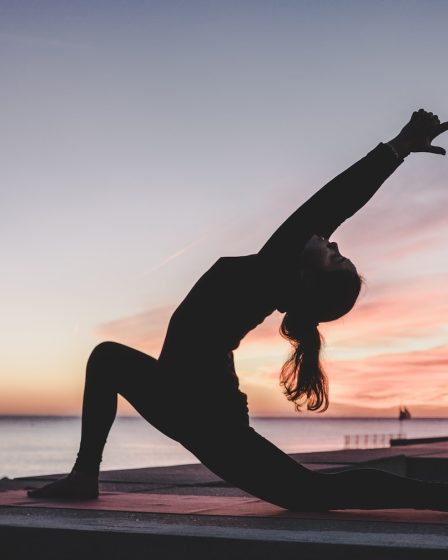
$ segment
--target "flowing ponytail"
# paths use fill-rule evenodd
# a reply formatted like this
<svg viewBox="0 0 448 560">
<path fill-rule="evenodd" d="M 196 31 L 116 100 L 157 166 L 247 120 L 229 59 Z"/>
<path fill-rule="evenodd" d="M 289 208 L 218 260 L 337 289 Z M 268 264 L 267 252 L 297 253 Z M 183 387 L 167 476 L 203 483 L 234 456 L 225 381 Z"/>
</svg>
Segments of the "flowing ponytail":
<svg viewBox="0 0 448 560">
<path fill-rule="evenodd" d="M 280 334 L 291 342 L 294 348 L 290 356 L 283 366 L 280 375 L 280 382 L 288 399 L 294 403 L 297 411 L 301 413 L 300 406 L 307 403 L 307 410 L 316 411 L 322 407 L 324 408 L 319 412 L 324 412 L 329 407 L 328 388 L 328 381 L 320 361 L 320 351 L 323 339 L 317 327 L 316 321 L 302 317 L 294 312 L 286 312 L 280 327 Z"/>
<path fill-rule="evenodd" d="M 280 327 L 280 334 L 291 342 L 294 348 L 288 359 L 283 365 L 280 376 L 280 382 L 288 399 L 294 403 L 297 411 L 301 411 L 299 407 L 306 403 L 308 410 L 323 412 L 329 408 L 328 381 L 320 361 L 320 352 L 323 339 L 318 330 L 318 321 L 323 322 L 332 321 L 341 317 L 350 311 L 358 298 L 361 289 L 363 278 L 355 271 L 338 270 L 319 274 L 309 274 L 303 277 L 301 283 L 297 288 L 299 296 L 296 300 L 296 304 L 291 304 L 286 312 Z"/>
</svg>

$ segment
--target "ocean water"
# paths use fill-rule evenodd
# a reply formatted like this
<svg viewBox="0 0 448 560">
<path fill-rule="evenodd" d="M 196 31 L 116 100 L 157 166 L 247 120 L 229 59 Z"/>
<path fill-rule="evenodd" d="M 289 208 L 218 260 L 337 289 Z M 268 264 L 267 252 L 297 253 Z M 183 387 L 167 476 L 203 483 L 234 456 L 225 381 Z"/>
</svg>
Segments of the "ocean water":
<svg viewBox="0 0 448 560">
<path fill-rule="evenodd" d="M 287 453 L 344 449 L 346 443 L 345 436 L 351 435 L 351 447 L 380 447 L 388 444 L 388 439 L 383 440 L 380 436 L 396 436 L 401 432 L 402 437 L 431 437 L 448 435 L 448 419 L 428 418 L 417 418 L 400 422 L 390 418 L 252 418 L 251 425 L 261 434 Z M 81 422 L 79 417 L 0 417 L 0 478 L 61 473 L 68 472 L 72 467 L 79 445 Z M 103 455 L 102 470 L 174 465 L 179 464 L 198 463 L 197 459 L 179 444 L 163 435 L 142 419 L 137 417 L 118 417 L 113 426 Z M 356 443 L 355 435 L 359 436 Z"/>
</svg>

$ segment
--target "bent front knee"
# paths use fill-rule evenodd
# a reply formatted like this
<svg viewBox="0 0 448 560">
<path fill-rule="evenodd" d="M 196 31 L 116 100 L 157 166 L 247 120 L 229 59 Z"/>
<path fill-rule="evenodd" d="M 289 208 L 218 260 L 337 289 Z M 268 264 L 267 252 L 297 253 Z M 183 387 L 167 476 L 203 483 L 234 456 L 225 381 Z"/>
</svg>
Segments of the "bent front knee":
<svg viewBox="0 0 448 560">
<path fill-rule="evenodd" d="M 113 363 L 113 358 L 117 353 L 117 348 L 120 344 L 110 341 L 106 341 L 98 344 L 92 351 L 89 357 L 87 365 L 87 370 L 98 369 L 102 368 L 99 366 L 110 365 Z"/>
</svg>

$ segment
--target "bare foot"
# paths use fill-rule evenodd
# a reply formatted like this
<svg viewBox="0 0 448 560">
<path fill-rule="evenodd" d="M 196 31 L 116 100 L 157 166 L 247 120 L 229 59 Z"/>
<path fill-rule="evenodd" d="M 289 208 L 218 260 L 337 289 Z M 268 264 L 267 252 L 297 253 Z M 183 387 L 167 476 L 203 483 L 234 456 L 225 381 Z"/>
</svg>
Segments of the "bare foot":
<svg viewBox="0 0 448 560">
<path fill-rule="evenodd" d="M 98 479 L 97 475 L 82 473 L 73 470 L 70 474 L 63 478 L 48 484 L 40 488 L 28 490 L 27 495 L 32 498 L 41 498 L 70 499 L 81 500 L 97 498 L 99 494 L 98 487 Z"/>
</svg>

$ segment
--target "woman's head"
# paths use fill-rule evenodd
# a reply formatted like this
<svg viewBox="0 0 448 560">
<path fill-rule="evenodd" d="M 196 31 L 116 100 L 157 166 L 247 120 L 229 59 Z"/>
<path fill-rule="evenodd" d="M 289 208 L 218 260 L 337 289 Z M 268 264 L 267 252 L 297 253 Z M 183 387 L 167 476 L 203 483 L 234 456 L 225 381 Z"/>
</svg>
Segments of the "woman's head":
<svg viewBox="0 0 448 560">
<path fill-rule="evenodd" d="M 330 240 L 323 236 L 313 235 L 306 244 L 300 256 L 300 266 L 302 271 L 315 273 L 319 272 L 344 271 L 356 272 L 356 268 L 352 262 L 340 253 L 337 243 L 328 241 Z"/>
<path fill-rule="evenodd" d="M 301 260 L 298 274 L 291 271 L 285 300 L 282 311 L 286 311 L 279 332 L 293 344 L 294 350 L 281 370 L 281 381 L 288 399 L 294 402 L 298 411 L 304 399 L 309 410 L 317 410 L 322 407 L 324 412 L 328 407 L 328 383 L 320 362 L 321 335 L 318 330 L 318 324 L 340 318 L 352 309 L 359 295 L 362 283 L 361 278 L 352 262 L 341 255 L 336 243 L 331 243 L 325 237 L 313 236 L 307 244 L 301 255 Z"/>
<path fill-rule="evenodd" d="M 325 237 L 313 235 L 305 246 L 297 263 L 293 263 L 289 269 L 284 271 L 281 281 L 282 301 L 278 304 L 278 309 L 283 312 L 305 315 L 316 323 L 334 320 L 346 314 L 355 304 L 361 288 L 361 279 L 354 264 L 340 253 L 337 243 L 331 242 Z"/>
</svg>

